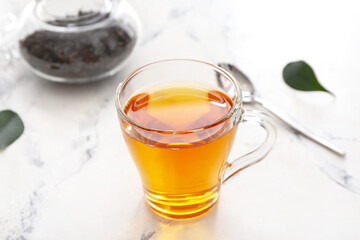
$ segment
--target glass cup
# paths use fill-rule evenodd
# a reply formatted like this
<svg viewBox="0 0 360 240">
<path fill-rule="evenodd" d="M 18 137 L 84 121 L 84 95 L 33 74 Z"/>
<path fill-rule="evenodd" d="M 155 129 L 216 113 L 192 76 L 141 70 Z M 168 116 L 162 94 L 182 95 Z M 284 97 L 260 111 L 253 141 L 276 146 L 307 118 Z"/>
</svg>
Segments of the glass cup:
<svg viewBox="0 0 360 240">
<path fill-rule="evenodd" d="M 146 202 L 154 212 L 164 218 L 181 220 L 196 218 L 210 211 L 218 199 L 221 184 L 242 170 L 260 161 L 268 154 L 276 139 L 276 130 L 270 118 L 263 113 L 256 111 L 243 109 L 242 102 L 242 93 L 238 83 L 231 75 L 221 68 L 208 63 L 194 60 L 175 59 L 161 61 L 149 64 L 134 71 L 118 86 L 115 98 L 117 111 L 124 138 L 141 177 L 144 189 Z M 231 109 L 220 118 L 206 125 L 195 129 L 175 130 L 163 130 L 147 127 L 130 117 L 126 112 L 126 107 L 129 100 L 141 93 L 145 93 L 154 87 L 178 85 L 180 84 L 206 86 L 206 89 L 211 89 L 226 95 L 233 103 Z M 227 161 L 236 133 L 238 124 L 257 124 L 266 131 L 266 136 L 262 144 L 254 150 L 230 162 Z"/>
</svg>

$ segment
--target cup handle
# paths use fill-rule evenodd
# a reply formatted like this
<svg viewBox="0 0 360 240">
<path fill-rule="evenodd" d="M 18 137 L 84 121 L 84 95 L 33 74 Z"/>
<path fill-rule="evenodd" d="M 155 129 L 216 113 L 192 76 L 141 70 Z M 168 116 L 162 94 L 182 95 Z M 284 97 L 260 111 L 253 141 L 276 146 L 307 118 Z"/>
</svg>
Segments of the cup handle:
<svg viewBox="0 0 360 240">
<path fill-rule="evenodd" d="M 254 150 L 236 159 L 232 163 L 227 162 L 224 172 L 222 184 L 242 170 L 255 164 L 262 160 L 269 152 L 275 142 L 277 134 L 276 129 L 274 125 L 273 120 L 264 113 L 254 110 L 245 110 L 241 117 L 239 124 L 241 123 L 254 124 L 260 125 L 266 132 L 266 136 L 262 144 Z"/>
</svg>

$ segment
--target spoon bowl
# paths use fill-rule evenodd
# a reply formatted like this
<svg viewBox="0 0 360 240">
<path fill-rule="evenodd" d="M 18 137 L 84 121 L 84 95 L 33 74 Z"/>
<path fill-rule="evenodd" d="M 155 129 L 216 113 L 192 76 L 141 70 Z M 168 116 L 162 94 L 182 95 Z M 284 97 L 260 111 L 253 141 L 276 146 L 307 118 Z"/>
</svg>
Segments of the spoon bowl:
<svg viewBox="0 0 360 240">
<path fill-rule="evenodd" d="M 217 65 L 233 75 L 233 77 L 237 80 L 240 85 L 243 95 L 243 102 L 247 103 L 252 102 L 253 102 L 253 99 L 252 99 L 255 94 L 255 88 L 254 86 L 248 77 L 236 67 L 233 65 L 226 63 L 220 63 Z"/>
</svg>

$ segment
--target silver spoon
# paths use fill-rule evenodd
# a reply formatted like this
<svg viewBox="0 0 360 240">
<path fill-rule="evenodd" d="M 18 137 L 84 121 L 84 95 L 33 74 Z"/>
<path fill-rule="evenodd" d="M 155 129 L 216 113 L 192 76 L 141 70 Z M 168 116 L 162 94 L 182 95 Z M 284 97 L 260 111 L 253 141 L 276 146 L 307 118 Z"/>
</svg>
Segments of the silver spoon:
<svg viewBox="0 0 360 240">
<path fill-rule="evenodd" d="M 331 143 L 317 136 L 298 123 L 279 109 L 279 108 L 272 104 L 260 98 L 256 95 L 254 86 L 247 76 L 243 73 L 236 67 L 230 64 L 224 63 L 220 63 L 219 66 L 225 70 L 232 74 L 239 83 L 242 90 L 243 96 L 243 103 L 256 103 L 268 110 L 296 131 L 309 139 L 334 152 L 342 157 L 346 155 L 345 151 Z"/>
</svg>

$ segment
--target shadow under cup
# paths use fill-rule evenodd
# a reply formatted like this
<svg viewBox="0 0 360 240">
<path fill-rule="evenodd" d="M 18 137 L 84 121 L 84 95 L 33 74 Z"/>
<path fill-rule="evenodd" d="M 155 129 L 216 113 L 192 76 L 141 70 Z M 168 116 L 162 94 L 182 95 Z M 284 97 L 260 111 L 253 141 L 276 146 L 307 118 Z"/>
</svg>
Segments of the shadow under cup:
<svg viewBox="0 0 360 240">
<path fill-rule="evenodd" d="M 248 120 L 255 122 L 267 130 L 268 134 L 264 144 L 244 158 L 239 159 L 230 164 L 227 161 L 236 133 L 238 123 L 243 121 L 243 110 L 241 104 L 241 91 L 236 81 L 224 70 L 208 63 L 192 60 L 166 60 L 147 65 L 138 69 L 128 76 L 119 86 L 116 93 L 116 105 L 122 131 L 130 153 L 135 163 L 142 180 L 146 201 L 154 212 L 164 218 L 177 219 L 190 219 L 198 217 L 208 212 L 218 200 L 220 187 L 222 183 L 242 169 L 262 159 L 270 149 L 269 140 L 269 133 L 267 124 L 262 118 L 254 119 L 258 115 L 250 116 Z M 215 90 L 224 94 L 231 100 L 233 104 L 229 112 L 210 124 L 196 129 L 188 129 L 179 131 L 154 129 L 145 127 L 129 117 L 125 112 L 125 108 L 130 99 L 138 94 L 146 92 L 159 86 L 171 86 L 180 84 L 202 86 L 208 89 Z M 232 165 L 237 162 L 237 166 Z"/>
</svg>

